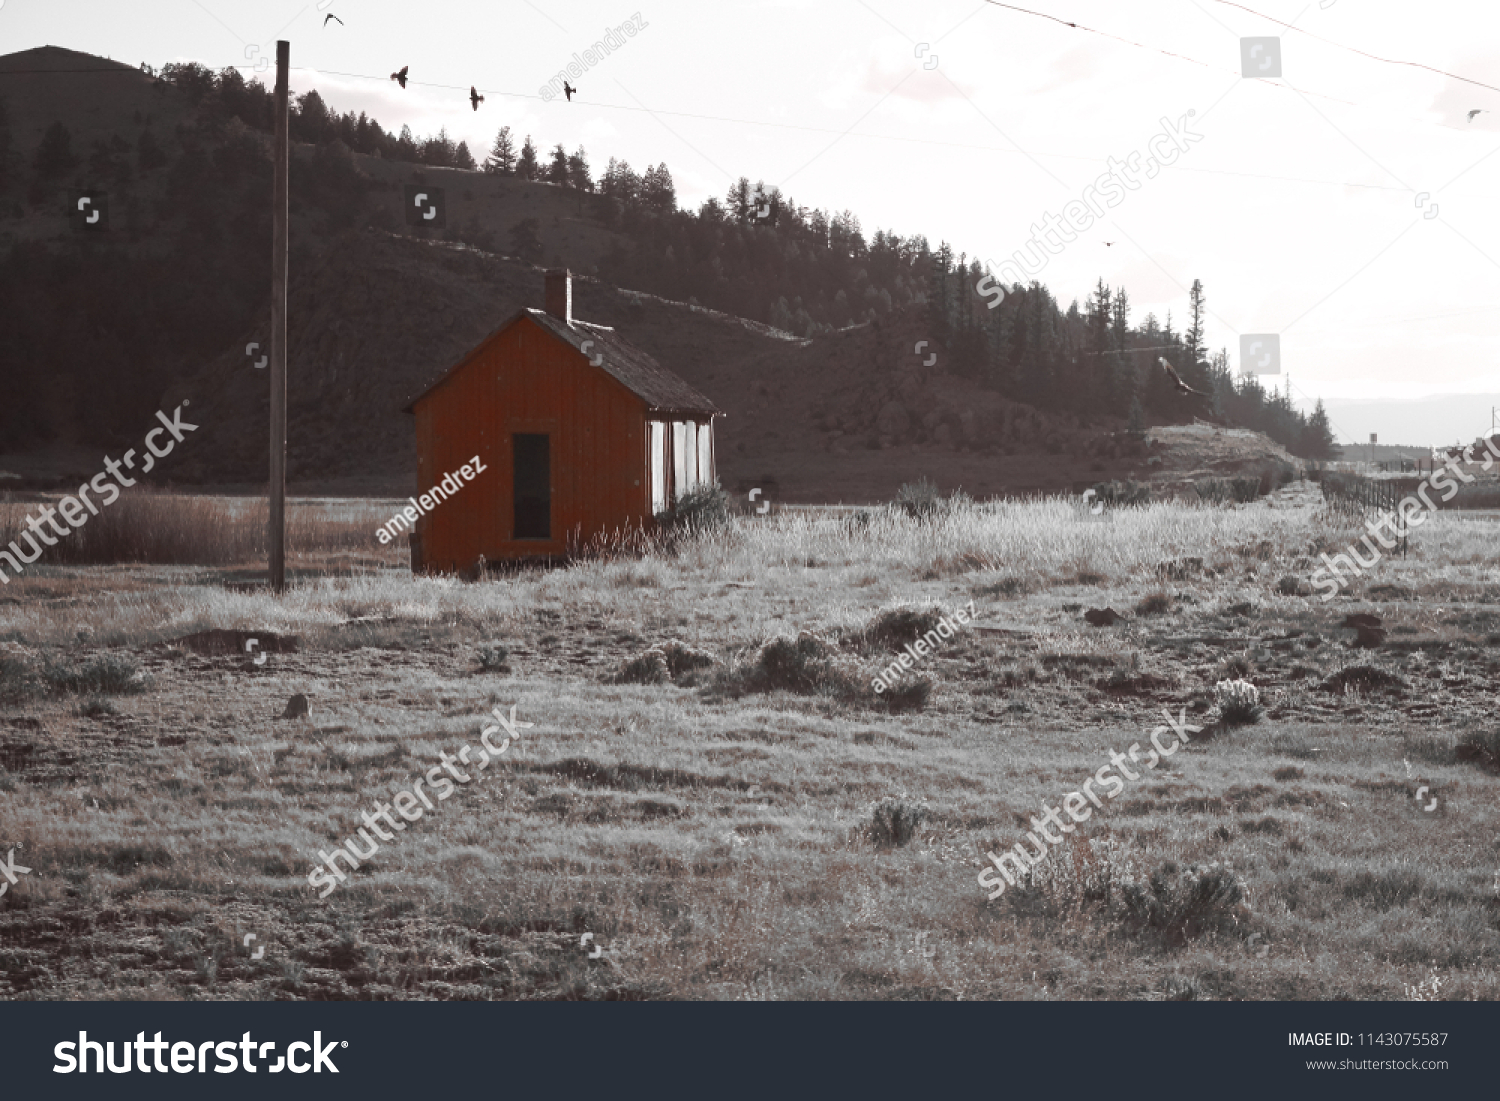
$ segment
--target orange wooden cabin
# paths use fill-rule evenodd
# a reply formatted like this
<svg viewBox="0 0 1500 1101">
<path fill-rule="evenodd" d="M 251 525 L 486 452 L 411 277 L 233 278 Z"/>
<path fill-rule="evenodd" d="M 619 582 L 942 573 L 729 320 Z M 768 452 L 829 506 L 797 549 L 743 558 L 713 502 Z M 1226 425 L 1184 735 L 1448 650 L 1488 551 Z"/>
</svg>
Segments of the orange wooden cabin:
<svg viewBox="0 0 1500 1101">
<path fill-rule="evenodd" d="M 428 494 L 446 475 L 478 460 L 482 470 L 418 520 L 411 538 L 413 571 L 457 571 L 473 567 L 481 556 L 488 561 L 562 557 L 570 545 L 602 533 L 653 524 L 653 517 L 689 490 L 716 482 L 712 418 L 723 414 L 705 396 L 610 329 L 571 318 L 571 274 L 565 269 L 545 273 L 545 310 L 523 309 L 510 317 L 404 409 L 416 417 L 419 493 Z"/>
</svg>

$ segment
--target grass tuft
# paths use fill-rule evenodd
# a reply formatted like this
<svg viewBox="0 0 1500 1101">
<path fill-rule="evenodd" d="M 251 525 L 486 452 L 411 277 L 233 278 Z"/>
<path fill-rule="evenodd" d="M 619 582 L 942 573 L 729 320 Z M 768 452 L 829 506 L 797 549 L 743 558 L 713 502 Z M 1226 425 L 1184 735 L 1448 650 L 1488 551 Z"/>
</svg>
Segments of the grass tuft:
<svg viewBox="0 0 1500 1101">
<path fill-rule="evenodd" d="M 873 805 L 871 809 L 871 819 L 863 832 L 877 847 L 886 849 L 904 846 L 917 837 L 921 826 L 930 816 L 930 809 L 926 803 L 911 801 L 909 796 L 904 794 L 896 798 L 888 798 Z"/>
<path fill-rule="evenodd" d="M 1175 862 L 1167 861 L 1145 880 L 1134 880 L 1124 886 L 1122 897 L 1125 912 L 1130 923 L 1164 933 L 1172 943 L 1180 943 L 1237 920 L 1244 914 L 1245 884 L 1227 863 L 1214 862 L 1206 866 L 1191 865 L 1181 869 Z"/>
<path fill-rule="evenodd" d="M 936 629 L 943 614 L 940 608 L 933 606 L 918 607 L 902 606 L 883 611 L 874 616 L 861 632 L 862 641 L 868 645 L 886 646 L 891 649 L 898 649 L 914 642 L 928 632 Z"/>
<path fill-rule="evenodd" d="M 1219 709 L 1219 721 L 1226 725 L 1240 725 L 1258 722 L 1265 712 L 1259 701 L 1259 690 L 1247 680 L 1237 679 L 1220 681 L 1215 686 L 1214 692 L 1215 702 Z"/>
<path fill-rule="evenodd" d="M 1166 592 L 1157 592 L 1146 595 L 1135 607 L 1137 615 L 1146 616 L 1159 615 L 1169 612 L 1172 607 L 1172 598 Z"/>
</svg>

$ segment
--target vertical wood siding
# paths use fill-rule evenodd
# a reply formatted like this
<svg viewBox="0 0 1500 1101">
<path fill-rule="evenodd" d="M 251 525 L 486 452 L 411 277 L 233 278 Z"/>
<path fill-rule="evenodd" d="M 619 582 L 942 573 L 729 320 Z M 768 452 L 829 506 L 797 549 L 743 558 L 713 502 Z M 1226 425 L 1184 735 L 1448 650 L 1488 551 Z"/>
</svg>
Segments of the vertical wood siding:
<svg viewBox="0 0 1500 1101">
<path fill-rule="evenodd" d="M 421 569 L 451 571 L 471 567 L 482 553 L 487 561 L 564 554 L 569 536 L 587 539 L 597 534 L 649 521 L 651 481 L 643 399 L 524 315 L 478 350 L 465 365 L 415 405 L 419 495 L 477 456 L 486 469 L 420 522 Z M 542 540 L 513 539 L 513 433 L 542 433 L 549 436 L 551 475 L 551 539 Z"/>
</svg>

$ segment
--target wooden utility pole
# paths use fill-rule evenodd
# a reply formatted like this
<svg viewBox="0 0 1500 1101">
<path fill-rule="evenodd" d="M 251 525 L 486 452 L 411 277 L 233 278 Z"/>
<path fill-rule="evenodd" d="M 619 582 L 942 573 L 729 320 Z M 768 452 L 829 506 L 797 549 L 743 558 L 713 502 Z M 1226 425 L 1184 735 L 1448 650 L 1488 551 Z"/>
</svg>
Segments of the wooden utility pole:
<svg viewBox="0 0 1500 1101">
<path fill-rule="evenodd" d="M 277 75 L 274 96 L 274 167 L 272 215 L 273 238 L 271 307 L 272 323 L 270 342 L 270 389 L 269 578 L 271 589 L 279 594 L 285 589 L 285 505 L 287 414 L 287 349 L 288 189 L 289 141 L 288 131 L 289 41 L 277 41 Z"/>
</svg>

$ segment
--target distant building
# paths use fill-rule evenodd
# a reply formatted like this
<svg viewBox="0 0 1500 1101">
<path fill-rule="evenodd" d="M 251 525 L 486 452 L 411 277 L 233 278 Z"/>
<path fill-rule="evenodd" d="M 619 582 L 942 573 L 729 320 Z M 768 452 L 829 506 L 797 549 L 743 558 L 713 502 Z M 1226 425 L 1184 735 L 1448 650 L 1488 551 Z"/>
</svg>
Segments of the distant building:
<svg viewBox="0 0 1500 1101">
<path fill-rule="evenodd" d="M 716 482 L 713 417 L 723 415 L 708 398 L 607 327 L 575 320 L 571 313 L 571 277 L 566 269 L 545 273 L 545 310 L 525 308 L 512 315 L 404 410 L 415 415 L 419 493 L 427 494 L 449 473 L 477 460 L 483 471 L 420 518 L 411 540 L 413 572 L 471 568 L 481 556 L 490 561 L 564 556 L 570 543 L 617 530 L 651 525 L 653 516 L 689 490 Z"/>
</svg>

